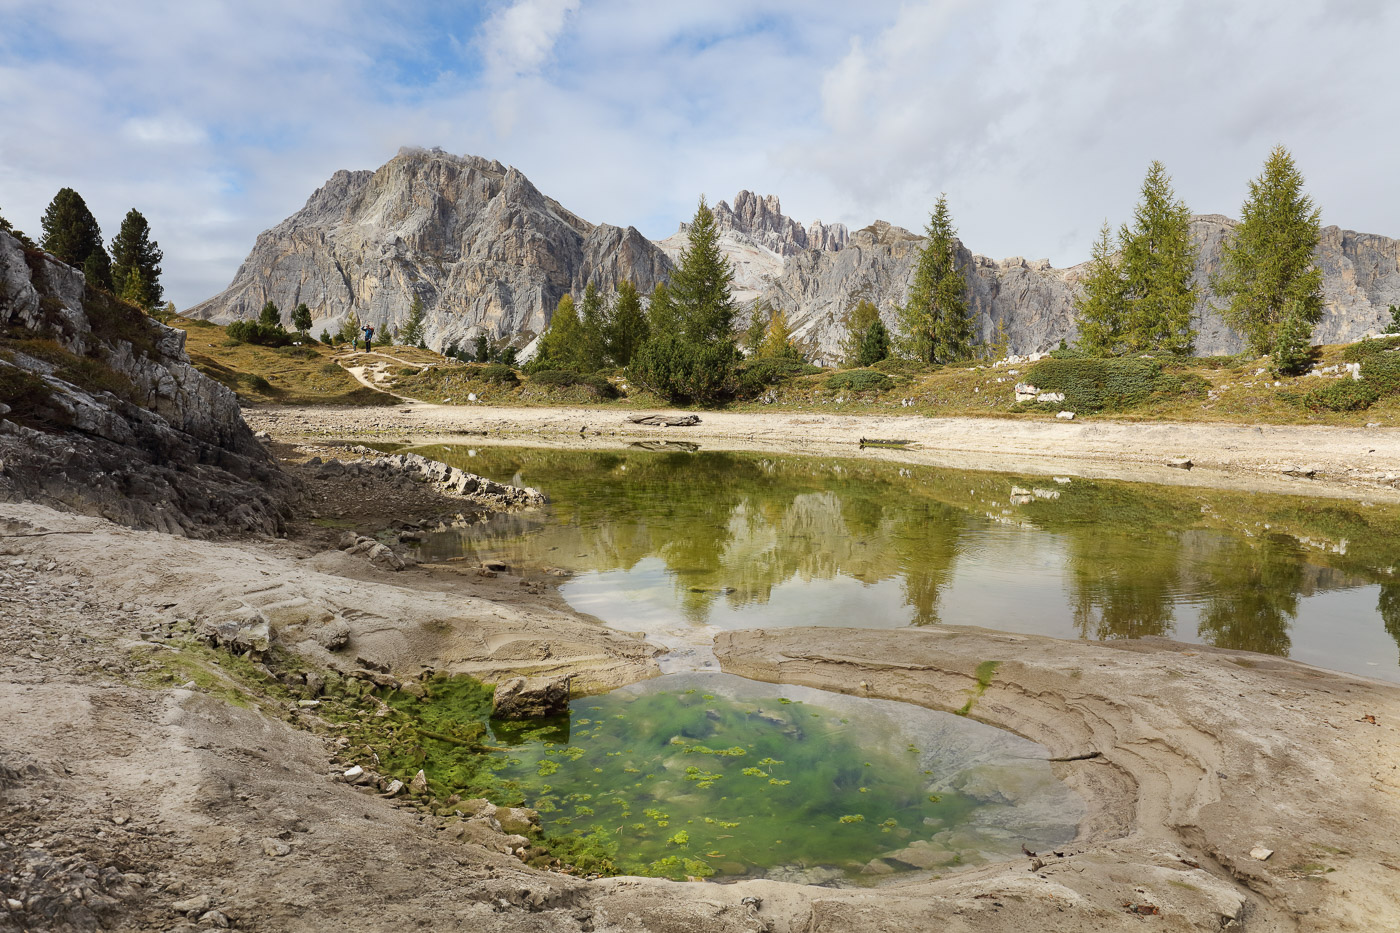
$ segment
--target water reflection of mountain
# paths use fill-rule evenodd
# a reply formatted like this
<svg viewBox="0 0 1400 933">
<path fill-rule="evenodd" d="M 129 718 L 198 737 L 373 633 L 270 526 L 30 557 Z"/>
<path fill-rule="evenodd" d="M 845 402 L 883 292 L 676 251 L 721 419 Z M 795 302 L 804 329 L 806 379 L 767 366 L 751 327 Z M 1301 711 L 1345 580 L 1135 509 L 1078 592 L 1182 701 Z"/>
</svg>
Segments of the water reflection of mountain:
<svg viewBox="0 0 1400 933">
<path fill-rule="evenodd" d="M 1400 643 L 1400 596 L 1395 596 L 1400 507 L 1077 479 L 1065 482 L 871 462 L 707 452 L 679 454 L 631 450 L 615 453 L 487 449 L 470 458 L 460 449 L 437 448 L 421 451 L 467 470 L 541 487 L 553 500 L 548 517 L 509 516 L 472 530 L 466 540 L 436 538 L 424 545 L 429 558 L 475 548 L 529 566 L 557 566 L 576 572 L 629 570 L 648 557 L 664 560 L 682 612 L 693 621 L 704 621 L 720 599 L 730 607 L 764 606 L 783 583 L 845 578 L 867 584 L 899 580 L 916 624 L 938 622 L 940 596 L 967 560 L 996 567 L 996 586 L 1017 586 L 1011 535 L 1034 535 L 1062 555 L 1066 606 L 1081 637 L 1103 639 L 1157 635 L 1193 638 L 1223 647 L 1287 654 L 1302 600 L 1319 593 L 1383 584 L 1378 611 L 1386 631 Z"/>
</svg>

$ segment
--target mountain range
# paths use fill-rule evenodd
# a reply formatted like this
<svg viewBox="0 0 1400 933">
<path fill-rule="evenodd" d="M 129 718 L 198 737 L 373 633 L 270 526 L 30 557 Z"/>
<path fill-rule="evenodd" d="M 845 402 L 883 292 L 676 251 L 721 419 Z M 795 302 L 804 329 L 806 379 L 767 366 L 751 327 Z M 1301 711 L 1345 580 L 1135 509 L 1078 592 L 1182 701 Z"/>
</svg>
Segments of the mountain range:
<svg viewBox="0 0 1400 933">
<path fill-rule="evenodd" d="M 668 279 L 686 244 L 687 224 L 655 243 L 634 228 L 590 223 L 542 193 L 519 170 L 475 156 L 456 156 L 437 149 L 405 148 L 377 171 L 337 171 L 295 214 L 261 234 L 227 289 L 186 312 L 218 323 L 254 318 L 269 299 L 281 308 L 286 320 L 298 302 L 309 305 L 314 331 L 335 330 L 351 311 L 380 330 L 403 325 L 415 295 L 426 306 L 426 338 L 429 346 L 468 345 L 478 333 L 528 349 L 565 293 L 580 294 L 589 282 L 607 290 L 628 279 L 644 294 Z M 779 198 L 740 191 L 733 201 L 713 205 L 721 248 L 735 269 L 734 296 L 746 310 L 761 300 L 785 312 L 790 325 L 820 363 L 838 361 L 847 316 L 859 299 L 871 300 L 891 326 L 912 280 L 924 237 L 880 220 L 852 233 L 843 224 L 801 223 L 783 214 Z M 989 259 L 958 243 L 958 263 L 967 273 L 977 335 L 990 342 L 1001 324 L 1011 353 L 1043 351 L 1075 337 L 1074 304 L 1087 264 L 1055 269 L 1047 260 Z M 1400 240 L 1325 226 L 1315 259 L 1324 276 L 1324 313 L 1313 334 L 1316 342 L 1345 342 L 1382 329 L 1389 322 L 1388 305 L 1400 303 Z M 1221 320 L 1208 285 L 1235 220 L 1219 214 L 1194 215 L 1190 231 L 1199 248 L 1197 279 L 1204 289 L 1197 311 L 1199 353 L 1238 353 L 1244 342 Z"/>
</svg>

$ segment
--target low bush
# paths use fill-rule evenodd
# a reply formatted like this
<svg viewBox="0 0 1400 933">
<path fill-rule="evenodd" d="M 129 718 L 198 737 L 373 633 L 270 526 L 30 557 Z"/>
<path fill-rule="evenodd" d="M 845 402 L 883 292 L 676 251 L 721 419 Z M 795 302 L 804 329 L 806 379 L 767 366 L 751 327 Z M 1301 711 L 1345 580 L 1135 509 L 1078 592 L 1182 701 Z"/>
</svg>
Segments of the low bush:
<svg viewBox="0 0 1400 933">
<path fill-rule="evenodd" d="M 740 398 L 750 398 L 761 394 L 765 388 L 796 376 L 816 374 L 822 372 L 820 368 L 800 360 L 785 358 L 756 358 L 743 361 L 734 368 L 734 394 Z"/>
<path fill-rule="evenodd" d="M 583 374 L 566 370 L 543 370 L 529 375 L 530 384 L 554 388 L 582 387 L 591 394 L 601 398 L 615 398 L 618 394 L 616 387 L 605 378 L 596 374 Z M 502 364 L 484 367 L 483 371 L 500 368 L 510 372 L 513 378 L 514 372 Z"/>
<path fill-rule="evenodd" d="M 674 402 L 690 402 L 703 405 L 717 404 L 732 392 L 736 350 L 727 343 L 698 344 L 669 335 L 650 339 L 640 348 L 627 371 L 629 379 L 662 397 Z"/>
<path fill-rule="evenodd" d="M 1330 381 L 1309 391 L 1303 398 L 1304 403 L 1310 410 L 1342 412 L 1365 410 L 1378 400 L 1381 394 L 1375 385 L 1366 381 L 1357 381 L 1349 378 Z"/>
<path fill-rule="evenodd" d="M 280 355 L 293 359 L 304 361 L 312 360 L 318 358 L 319 354 L 311 347 L 299 346 L 287 346 L 280 349 Z"/>
<path fill-rule="evenodd" d="M 860 369 L 839 372 L 828 377 L 825 384 L 827 389 L 834 391 L 866 392 L 871 391 L 887 391 L 895 388 L 895 382 L 888 374 L 871 369 Z"/>
<path fill-rule="evenodd" d="M 268 326 L 255 321 L 234 321 L 227 326 L 226 333 L 229 340 L 238 343 L 247 343 L 274 348 L 288 346 L 293 338 L 281 325 Z"/>
<path fill-rule="evenodd" d="M 1064 393 L 1064 408 L 1087 413 L 1123 411 L 1153 400 L 1206 393 L 1210 384 L 1200 376 L 1190 373 L 1165 373 L 1160 362 L 1154 359 L 1098 358 L 1068 355 L 1073 351 L 1055 351 L 1050 358 L 1039 361 L 1028 369 L 1024 378 L 1043 392 Z"/>
<path fill-rule="evenodd" d="M 1378 396 L 1386 396 L 1400 393 L 1400 352 L 1387 352 L 1383 351 L 1361 361 L 1360 372 L 1363 381 L 1372 385 L 1376 388 Z"/>
<path fill-rule="evenodd" d="M 519 377 L 511 366 L 501 363 L 487 364 L 479 370 L 479 376 L 486 381 L 504 385 L 514 385 L 519 383 Z"/>
<path fill-rule="evenodd" d="M 1362 362 L 1394 350 L 1400 350 L 1400 336 L 1393 336 L 1374 339 L 1365 339 L 1349 345 L 1343 349 L 1342 354 L 1343 359 L 1349 362 Z"/>
</svg>

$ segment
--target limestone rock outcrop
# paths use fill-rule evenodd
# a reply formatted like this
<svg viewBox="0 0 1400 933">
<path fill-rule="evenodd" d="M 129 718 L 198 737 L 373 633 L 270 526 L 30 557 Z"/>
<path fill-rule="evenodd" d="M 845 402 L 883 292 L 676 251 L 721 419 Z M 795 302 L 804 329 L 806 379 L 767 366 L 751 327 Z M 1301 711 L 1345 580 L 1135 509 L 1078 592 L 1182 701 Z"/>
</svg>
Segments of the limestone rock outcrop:
<svg viewBox="0 0 1400 933">
<path fill-rule="evenodd" d="M 225 532 L 277 533 L 282 526 L 292 486 L 242 420 L 235 393 L 194 369 L 184 352 L 185 332 L 166 326 L 88 287 L 81 272 L 0 232 L 0 320 L 7 337 L 0 356 L 0 500 L 31 499 L 135 526 L 194 536 Z"/>
<path fill-rule="evenodd" d="M 738 301 L 749 301 L 757 297 L 769 281 L 783 272 L 788 259 L 812 251 L 823 253 L 840 251 L 849 241 L 847 228 L 842 224 L 825 225 L 819 219 L 805 227 L 783 213 L 777 195 L 759 196 L 748 190 L 741 190 L 735 197 L 733 206 L 722 200 L 713 206 L 720 247 L 729 260 L 735 272 L 733 294 Z M 657 243 L 675 263 L 688 244 L 689 222 L 681 222 L 677 233 Z"/>
<path fill-rule="evenodd" d="M 560 298 L 593 282 L 606 290 L 626 278 L 644 294 L 669 277 L 671 265 L 664 253 L 635 229 L 589 223 L 541 193 L 520 171 L 482 158 L 406 148 L 377 171 L 338 171 L 298 212 L 262 234 L 226 291 L 190 309 L 189 314 L 221 323 L 255 317 L 269 299 L 278 305 L 286 320 L 298 303 L 305 303 L 312 312 L 313 333 L 336 329 L 351 312 L 383 334 L 405 322 L 415 295 L 426 309 L 426 339 L 429 346 L 466 345 L 478 334 L 524 346 L 545 327 Z"/>
</svg>

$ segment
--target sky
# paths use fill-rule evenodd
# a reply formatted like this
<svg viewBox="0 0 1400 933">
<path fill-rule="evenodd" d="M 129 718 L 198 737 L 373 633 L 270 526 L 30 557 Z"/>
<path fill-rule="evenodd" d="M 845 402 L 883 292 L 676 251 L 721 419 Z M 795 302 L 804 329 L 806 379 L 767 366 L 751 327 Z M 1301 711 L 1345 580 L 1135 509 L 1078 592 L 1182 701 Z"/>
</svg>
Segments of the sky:
<svg viewBox="0 0 1400 933">
<path fill-rule="evenodd" d="M 144 213 L 165 253 L 163 284 L 181 310 L 224 289 L 260 233 L 294 212 L 336 169 L 376 169 L 406 144 L 484 156 L 521 169 L 539 189 L 590 221 L 634 226 L 657 240 L 693 214 L 698 197 L 730 200 L 740 188 L 779 196 L 789 217 L 862 227 L 880 218 L 919 231 L 943 192 L 961 237 L 973 251 L 997 258 L 1016 255 L 1067 265 L 1085 260 L 1100 225 L 1129 221 L 1148 163 L 1161 159 L 1193 212 L 1235 215 L 1273 145 L 1290 149 L 1327 224 L 1400 238 L 1400 70 L 1400 4 L 1373 0 L 982 0 L 501 0 L 479 3 L 395 0 L 123 0 L 0 0 L 0 216 L 36 237 L 45 205 L 65 185 L 82 193 L 110 240 L 132 206 Z"/>
</svg>

